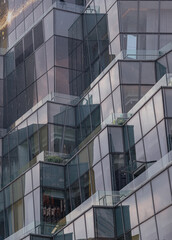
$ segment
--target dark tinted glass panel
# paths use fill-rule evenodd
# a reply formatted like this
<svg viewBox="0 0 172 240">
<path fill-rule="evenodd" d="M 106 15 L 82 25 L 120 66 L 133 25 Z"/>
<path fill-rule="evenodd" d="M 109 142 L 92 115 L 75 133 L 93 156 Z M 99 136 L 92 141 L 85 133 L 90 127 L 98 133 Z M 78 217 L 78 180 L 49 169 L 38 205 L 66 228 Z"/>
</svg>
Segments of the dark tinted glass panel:
<svg viewBox="0 0 172 240">
<path fill-rule="evenodd" d="M 62 166 L 48 165 L 43 164 L 42 167 L 42 182 L 43 186 L 49 187 L 60 188 L 64 188 L 64 167 Z M 49 159 L 47 158 L 48 161 L 52 160 L 50 156 Z"/>
<path fill-rule="evenodd" d="M 122 213 L 121 206 L 119 206 L 115 208 L 115 220 L 116 228 L 115 230 L 117 237 L 122 235 L 123 233 L 123 226 L 122 217 Z M 119 240 L 123 240 L 123 238 L 119 238 Z"/>
<path fill-rule="evenodd" d="M 8 102 L 13 99 L 16 95 L 16 81 L 15 74 L 14 72 L 7 77 L 7 98 Z"/>
<path fill-rule="evenodd" d="M 27 106 L 26 95 L 26 91 L 24 91 L 19 95 L 18 95 L 17 99 L 17 103 L 18 109 L 17 107 L 18 111 L 18 117 L 19 117 L 24 114 L 27 110 Z"/>
<path fill-rule="evenodd" d="M 25 76 L 24 63 L 20 64 L 16 69 L 16 78 L 17 94 L 18 94 L 22 91 L 24 90 L 25 86 Z"/>
<path fill-rule="evenodd" d="M 24 38 L 24 44 L 25 58 L 29 56 L 33 51 L 33 44 L 32 31 L 30 31 Z"/>
<path fill-rule="evenodd" d="M 23 63 L 23 43 L 21 40 L 15 48 L 15 61 L 17 67 L 22 61 Z"/>
<path fill-rule="evenodd" d="M 37 102 L 36 88 L 36 84 L 35 83 L 31 85 L 27 90 L 27 105 L 28 109 L 29 109 L 34 106 Z"/>
<path fill-rule="evenodd" d="M 43 34 L 43 26 L 41 21 L 34 29 L 34 44 L 36 50 L 44 41 Z"/>
<path fill-rule="evenodd" d="M 123 149 L 123 135 L 122 128 L 116 127 L 118 128 L 111 128 L 107 129 L 109 130 L 109 135 L 110 147 L 110 151 L 113 152 L 121 152 L 125 151 Z"/>
<path fill-rule="evenodd" d="M 114 237 L 114 221 L 113 210 L 111 209 L 96 209 L 96 227 L 97 237 L 101 239 L 105 238 L 106 239 L 113 239 Z"/>
<path fill-rule="evenodd" d="M 33 83 L 35 76 L 35 58 L 34 54 L 30 56 L 25 62 L 25 66 L 26 80 L 26 84 L 27 86 L 31 84 L 32 83 Z"/>
</svg>

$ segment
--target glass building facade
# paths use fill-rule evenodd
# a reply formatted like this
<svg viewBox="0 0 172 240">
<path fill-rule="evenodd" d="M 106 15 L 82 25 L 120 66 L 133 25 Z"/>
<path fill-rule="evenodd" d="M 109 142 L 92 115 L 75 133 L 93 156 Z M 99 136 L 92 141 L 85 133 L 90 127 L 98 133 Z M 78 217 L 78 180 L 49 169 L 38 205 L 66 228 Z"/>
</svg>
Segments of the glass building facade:
<svg viewBox="0 0 172 240">
<path fill-rule="evenodd" d="M 79 240 L 83 239 L 112 240 L 172 240 L 172 235 L 172 163 L 172 46 L 172 1 L 154 0 L 0 0 L 0 239 L 15 240 Z"/>
</svg>

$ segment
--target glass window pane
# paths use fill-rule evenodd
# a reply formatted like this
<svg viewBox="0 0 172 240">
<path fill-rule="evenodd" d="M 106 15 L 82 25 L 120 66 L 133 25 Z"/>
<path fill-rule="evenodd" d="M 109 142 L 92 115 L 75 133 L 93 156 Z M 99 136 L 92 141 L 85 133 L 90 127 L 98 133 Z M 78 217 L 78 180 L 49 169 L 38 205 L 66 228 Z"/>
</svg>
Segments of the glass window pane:
<svg viewBox="0 0 172 240">
<path fill-rule="evenodd" d="M 22 182 L 22 178 L 19 178 L 12 184 L 13 188 L 13 201 L 15 202 L 22 198 L 23 196 L 23 189 Z"/>
<path fill-rule="evenodd" d="M 144 50 L 144 51 L 139 51 L 142 52 L 143 52 L 146 50 L 148 50 L 147 52 L 149 52 L 149 50 L 156 50 L 158 49 L 158 34 L 141 34 L 139 35 L 138 36 L 138 49 L 140 50 Z M 142 58 L 143 60 L 143 57 Z"/>
<path fill-rule="evenodd" d="M 158 230 L 159 235 L 159 239 L 171 240 L 172 232 L 172 227 L 171 229 L 172 223 L 172 217 L 171 219 L 172 213 L 172 207 L 170 207 L 160 213 L 156 216 L 157 220 Z"/>
<path fill-rule="evenodd" d="M 40 185 L 40 165 L 38 164 L 32 168 L 32 172 L 33 182 L 33 187 L 34 189 Z"/>
<path fill-rule="evenodd" d="M 158 161 L 161 157 L 160 148 L 158 139 L 157 130 L 155 127 L 149 134 L 144 137 L 145 150 L 146 156 L 146 160 L 149 161 Z"/>
<path fill-rule="evenodd" d="M 103 157 L 109 152 L 108 137 L 107 128 L 101 132 L 99 136 L 100 144 L 101 156 Z"/>
<path fill-rule="evenodd" d="M 124 154 L 113 154 L 112 157 L 112 168 L 113 174 L 112 172 L 113 176 L 113 186 L 115 191 L 118 191 L 122 189 L 127 183 L 126 175 L 123 174 L 123 171 L 126 166 Z"/>
<path fill-rule="evenodd" d="M 140 225 L 142 240 L 153 240 L 158 239 L 156 227 L 155 220 L 156 219 L 152 218 L 151 219 Z"/>
<path fill-rule="evenodd" d="M 159 91 L 156 95 L 155 93 L 154 99 L 155 113 L 156 117 L 156 121 L 159 122 L 164 116 L 163 100 L 162 97 L 162 91 Z"/>
<path fill-rule="evenodd" d="M 156 1 L 144 1 L 140 3 L 139 14 L 139 31 L 142 32 L 158 32 L 158 28 L 159 10 L 159 3 Z"/>
<path fill-rule="evenodd" d="M 128 198 L 124 201 L 122 202 L 122 206 L 124 218 L 125 230 L 126 232 L 137 225 L 138 225 L 138 220 L 136 206 L 135 195 L 133 194 L 132 196 Z"/>
<path fill-rule="evenodd" d="M 101 239 L 102 238 L 110 239 L 114 238 L 114 221 L 113 210 L 111 209 L 104 209 L 98 208 L 100 209 L 94 209 L 96 216 L 95 220 L 96 222 L 96 227 L 97 237 Z"/>
<path fill-rule="evenodd" d="M 64 36 L 68 37 L 69 31 L 70 28 L 75 21 L 78 16 L 78 14 L 68 12 L 68 13 L 67 15 L 65 11 L 56 10 L 55 12 L 54 10 L 55 17 L 54 22 L 55 20 L 55 35 Z M 63 20 L 64 18 L 65 20 L 65 21 Z"/>
<path fill-rule="evenodd" d="M 150 184 L 146 184 L 146 185 L 137 191 L 136 194 L 137 201 L 138 207 L 138 211 L 140 223 L 141 222 L 145 220 L 150 217 L 154 213 L 152 200 L 152 196 L 151 191 Z M 145 238 L 145 240 L 149 239 L 150 238 Z"/>
<path fill-rule="evenodd" d="M 36 226 L 40 224 L 40 202 L 41 204 L 40 195 L 40 188 L 38 188 L 33 192 L 34 196 L 34 206 L 35 218 L 35 222 Z"/>
<path fill-rule="evenodd" d="M 15 50 L 15 61 L 17 67 L 20 63 L 24 62 L 23 61 L 23 42 L 21 41 L 16 45 Z"/>
<path fill-rule="evenodd" d="M 14 232 L 16 232 L 24 226 L 24 220 L 23 205 L 23 199 L 20 200 L 14 204 L 13 208 L 14 210 Z"/>
<path fill-rule="evenodd" d="M 23 177 L 23 181 L 22 179 L 23 183 L 24 191 L 24 195 L 25 195 L 32 191 L 32 181 L 31 170 L 29 171 L 27 171 Z"/>
<path fill-rule="evenodd" d="M 166 129 L 165 122 L 163 121 L 159 123 L 158 126 L 158 132 L 160 143 L 161 151 L 163 157 L 168 151 L 167 148 L 167 140 Z"/>
<path fill-rule="evenodd" d="M 44 42 L 43 33 L 43 25 L 41 21 L 35 28 L 34 26 L 34 42 L 35 50 Z"/>
<path fill-rule="evenodd" d="M 169 183 L 168 175 L 167 174 L 167 170 L 159 175 L 154 179 L 152 181 L 153 197 L 154 197 L 155 211 L 157 212 L 169 205 L 171 202 L 171 193 Z M 163 199 L 162 196 L 165 196 Z"/>
<path fill-rule="evenodd" d="M 103 119 L 103 121 L 105 120 L 114 113 L 113 105 L 112 100 L 112 96 L 110 95 L 103 103 L 102 101 L 101 107 Z"/>
<path fill-rule="evenodd" d="M 88 149 L 87 147 L 83 149 L 79 154 L 79 164 L 80 176 L 81 176 L 86 172 L 88 171 L 89 167 L 89 158 L 88 153 Z"/>
<path fill-rule="evenodd" d="M 118 127 L 112 127 L 110 128 L 109 126 L 108 131 L 109 138 L 110 144 L 110 152 L 122 152 L 124 151 L 123 142 L 123 133 L 122 128 Z"/>
<path fill-rule="evenodd" d="M 114 90 L 119 84 L 119 70 L 118 63 L 116 63 L 112 68 L 110 71 L 110 75 L 111 81 L 112 90 Z"/>
<path fill-rule="evenodd" d="M 93 210 L 92 209 L 88 211 L 87 211 L 85 215 L 86 222 L 87 236 L 88 240 L 89 238 L 93 238 L 95 237 L 94 222 Z"/>
<path fill-rule="evenodd" d="M 166 116 L 168 117 L 172 117 L 172 110 L 171 106 L 172 98 L 172 93 L 171 89 L 165 89 L 165 93 L 166 105 Z"/>
<path fill-rule="evenodd" d="M 14 70 L 15 66 L 14 52 L 14 48 L 10 50 L 5 56 L 5 65 L 6 75 L 8 75 Z"/>
<path fill-rule="evenodd" d="M 124 112 L 126 113 L 138 102 L 139 98 L 139 87 L 135 85 L 123 85 L 123 96 L 124 108 Z"/>
<path fill-rule="evenodd" d="M 132 117 L 127 123 L 127 127 L 128 131 L 129 139 L 130 146 L 133 146 L 139 139 L 140 141 L 141 136 L 142 136 L 141 132 L 140 121 L 139 115 L 138 113 Z"/>
<path fill-rule="evenodd" d="M 103 177 L 101 162 L 99 163 L 93 167 L 92 171 L 91 169 L 92 173 L 92 179 L 93 189 L 93 193 L 97 192 L 98 191 L 104 191 L 104 185 L 102 175 Z"/>
<path fill-rule="evenodd" d="M 92 166 L 96 164 L 94 163 L 97 163 L 100 159 L 100 151 L 99 140 L 97 136 L 89 145 L 88 148 L 89 148 L 89 152 L 90 164 Z"/>
<path fill-rule="evenodd" d="M 110 94 L 111 90 L 110 84 L 109 73 L 107 74 L 103 77 L 99 83 L 100 92 L 101 100 L 102 101 Z"/>
<path fill-rule="evenodd" d="M 54 42 L 54 38 L 49 39 L 46 43 L 46 50 L 47 66 L 47 70 L 49 70 L 51 68 L 55 65 L 54 58 L 54 44 L 55 46 Z"/>
<path fill-rule="evenodd" d="M 121 90 L 119 86 L 113 93 L 113 97 L 114 109 L 115 113 L 122 113 L 122 109 L 121 96 Z"/>
<path fill-rule="evenodd" d="M 20 169 L 24 170 L 23 171 L 27 169 L 28 168 L 29 156 L 29 149 L 28 142 L 26 141 L 22 143 L 23 144 L 18 145 L 18 155 L 20 167 Z"/>
<path fill-rule="evenodd" d="M 5 208 L 10 207 L 8 206 L 12 205 L 13 201 L 13 196 L 12 185 L 10 185 L 4 189 L 5 199 Z"/>
<path fill-rule="evenodd" d="M 38 78 L 43 75 L 46 71 L 46 62 L 45 49 L 45 45 L 44 45 L 35 53 L 36 69 L 36 74 L 37 78 Z"/>
<path fill-rule="evenodd" d="M 155 75 L 155 64 L 151 62 L 142 62 L 141 65 L 141 84 L 155 84 L 156 80 Z"/>
<path fill-rule="evenodd" d="M 110 38 L 109 40 L 110 42 L 116 37 L 119 32 L 118 14 L 117 6 L 117 2 L 109 11 L 107 14 L 108 19 L 109 33 L 109 38 Z"/>
<path fill-rule="evenodd" d="M 105 191 L 112 191 L 112 187 L 111 176 L 111 166 L 110 159 L 109 155 L 105 157 L 102 161 L 103 173 L 104 179 Z"/>
<path fill-rule="evenodd" d="M 155 118 L 153 104 L 152 100 L 148 102 L 140 111 L 141 122 L 142 126 L 143 134 L 144 135 L 152 128 L 155 126 Z"/>
<path fill-rule="evenodd" d="M 57 66 L 64 67 L 68 68 L 69 66 L 69 61 L 68 57 L 69 59 L 68 44 L 69 46 L 68 38 L 58 37 L 56 37 L 55 40 L 55 65 Z"/>
<path fill-rule="evenodd" d="M 24 63 L 20 64 L 16 69 L 16 80 L 17 94 L 21 93 L 25 88 L 25 74 Z"/>
<path fill-rule="evenodd" d="M 49 125 L 49 129 L 50 141 L 50 150 L 53 152 L 62 152 L 62 141 L 63 127 L 54 125 Z"/>
<path fill-rule="evenodd" d="M 24 46 L 25 58 L 26 58 L 30 55 L 32 54 L 33 50 L 33 44 L 32 29 L 29 33 L 28 32 L 24 38 Z"/>
<path fill-rule="evenodd" d="M 33 201 L 33 194 L 31 193 L 24 198 L 24 202 L 25 218 L 25 226 L 30 225 L 28 224 L 33 224 L 34 227 L 34 216 Z"/>
<path fill-rule="evenodd" d="M 121 19 L 120 30 L 123 32 L 137 32 L 137 28 L 138 18 L 137 19 L 138 13 L 138 2 L 134 1 L 126 2 L 121 1 L 118 3 L 120 3 L 119 7 L 120 11 L 120 21 Z M 131 24 L 128 24 L 129 23 Z"/>
<path fill-rule="evenodd" d="M 125 84 L 125 83 L 128 84 L 138 84 L 139 82 L 139 63 L 137 62 L 122 62 L 120 63 L 121 73 L 121 82 Z"/>
<path fill-rule="evenodd" d="M 72 224 L 68 225 L 68 226 L 64 228 L 64 236 L 65 240 L 75 240 L 74 235 L 74 231 L 73 224 Z"/>
<path fill-rule="evenodd" d="M 118 237 L 124 234 L 123 226 L 122 213 L 121 205 L 120 205 L 114 208 L 116 209 L 114 209 L 115 215 L 115 223 L 116 227 L 115 231 L 117 236 Z M 121 238 L 118 239 L 120 240 L 124 240 L 122 236 Z"/>
<path fill-rule="evenodd" d="M 28 58 L 27 59 L 25 62 L 25 67 L 26 85 L 28 86 L 32 83 L 34 82 L 35 76 L 35 59 L 34 54 L 32 55 Z"/>
<path fill-rule="evenodd" d="M 160 10 L 161 14 L 160 21 L 160 32 L 172 33 L 170 32 L 172 32 L 172 27 L 170 23 L 172 19 L 172 14 L 171 16 L 172 10 L 172 2 L 170 1 L 162 1 L 160 4 Z"/>
<path fill-rule="evenodd" d="M 69 69 L 64 68 L 60 67 L 56 67 L 55 70 L 55 92 L 59 93 L 68 94 L 69 94 L 69 73 L 70 73 Z"/>
<path fill-rule="evenodd" d="M 38 102 L 45 98 L 48 94 L 48 85 L 47 78 L 47 74 L 44 74 L 42 77 L 37 80 L 37 86 L 38 98 Z"/>
<path fill-rule="evenodd" d="M 75 236 L 76 240 L 85 239 L 86 239 L 86 235 L 85 222 L 84 216 L 83 216 L 79 218 L 74 222 L 75 230 Z"/>
<path fill-rule="evenodd" d="M 42 175 L 41 179 L 42 181 L 42 185 L 46 187 L 59 188 L 64 188 L 64 167 L 62 166 L 58 166 L 50 164 L 49 165 L 45 164 L 42 164 L 41 171 L 42 169 Z M 51 156 L 50 156 L 45 159 L 48 161 L 52 160 L 51 159 Z M 53 160 L 53 157 L 52 158 Z"/>
<path fill-rule="evenodd" d="M 28 132 L 29 136 L 30 136 L 36 132 L 37 132 L 38 128 L 37 111 L 36 113 L 35 111 L 35 113 L 31 115 L 28 119 Z"/>
</svg>

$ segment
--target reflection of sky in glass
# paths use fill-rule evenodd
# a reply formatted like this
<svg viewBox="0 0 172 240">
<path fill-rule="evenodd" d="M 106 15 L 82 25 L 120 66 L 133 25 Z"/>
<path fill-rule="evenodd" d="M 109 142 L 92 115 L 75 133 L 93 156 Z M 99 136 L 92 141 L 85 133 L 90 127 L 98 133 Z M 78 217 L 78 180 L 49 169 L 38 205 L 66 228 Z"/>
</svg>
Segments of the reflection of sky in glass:
<svg viewBox="0 0 172 240">
<path fill-rule="evenodd" d="M 26 10 L 30 5 L 36 1 L 37 0 L 29 0 L 24 4 L 20 4 L 22 5 L 17 8 L 18 9 L 9 10 L 8 12 L 8 4 L 5 0 L 2 4 L 1 2 L 0 9 L 1 7 L 0 14 L 0 30 L 2 30 L 8 26 L 12 21 L 13 20 L 18 16 L 20 15 L 22 11 Z"/>
</svg>

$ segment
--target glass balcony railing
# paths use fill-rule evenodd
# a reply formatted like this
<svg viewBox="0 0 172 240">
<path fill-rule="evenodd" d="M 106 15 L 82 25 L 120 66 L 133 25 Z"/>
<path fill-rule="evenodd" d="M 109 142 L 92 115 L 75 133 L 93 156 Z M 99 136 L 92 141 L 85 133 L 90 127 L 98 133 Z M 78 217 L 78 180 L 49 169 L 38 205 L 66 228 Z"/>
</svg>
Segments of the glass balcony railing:
<svg viewBox="0 0 172 240">
<path fill-rule="evenodd" d="M 122 196 L 120 196 L 120 192 L 104 191 L 98 191 L 88 199 L 85 201 L 78 207 L 69 214 L 64 218 L 58 222 L 56 226 L 51 233 L 52 234 L 54 234 L 66 225 L 68 224 L 81 215 L 86 211 L 92 206 L 113 206 L 117 204 L 120 200 Z"/>
<path fill-rule="evenodd" d="M 128 184 L 121 190 L 120 191 L 120 196 L 126 197 L 127 196 L 138 189 L 140 187 L 148 181 L 154 176 L 165 169 L 167 167 L 172 164 L 172 151 L 168 152 L 163 158 L 159 160 L 155 163 L 152 165 L 145 171 L 132 181 Z"/>
<path fill-rule="evenodd" d="M 130 113 L 113 113 L 109 115 L 101 124 L 101 128 L 104 128 L 106 125 L 111 124 L 117 126 L 121 126 L 125 124 L 125 122 L 133 115 Z"/>
<path fill-rule="evenodd" d="M 43 151 L 35 157 L 35 163 L 42 161 L 52 163 L 66 164 L 69 159 L 70 159 L 70 155 L 62 153 L 59 153 L 47 151 Z"/>
<path fill-rule="evenodd" d="M 14 127 L 19 125 L 19 124 L 25 120 L 33 113 L 41 107 L 48 101 L 54 102 L 60 104 L 74 106 L 77 104 L 80 98 L 75 96 L 64 94 L 52 92 L 53 93 L 48 94 L 46 97 L 41 100 L 36 104 L 29 110 L 24 114 L 17 120 L 14 123 L 10 128 L 9 130 L 14 128 Z"/>
<path fill-rule="evenodd" d="M 30 234 L 31 233 L 35 233 L 33 234 L 37 233 L 35 231 L 35 223 L 33 222 L 31 223 L 25 227 L 24 227 L 15 233 L 4 239 L 9 240 L 13 240 L 20 239 Z"/>
<path fill-rule="evenodd" d="M 54 234 L 61 229 L 66 225 L 72 222 L 72 221 L 80 216 L 92 206 L 114 206 L 131 194 L 148 181 L 154 176 L 165 169 L 167 167 L 171 165 L 172 165 L 172 151 L 171 151 L 167 154 L 161 159 L 148 168 L 148 169 L 132 181 L 121 190 L 119 191 L 99 191 L 97 192 L 79 206 L 64 218 L 58 222 L 55 228 L 53 229 L 52 234 Z"/>
</svg>

